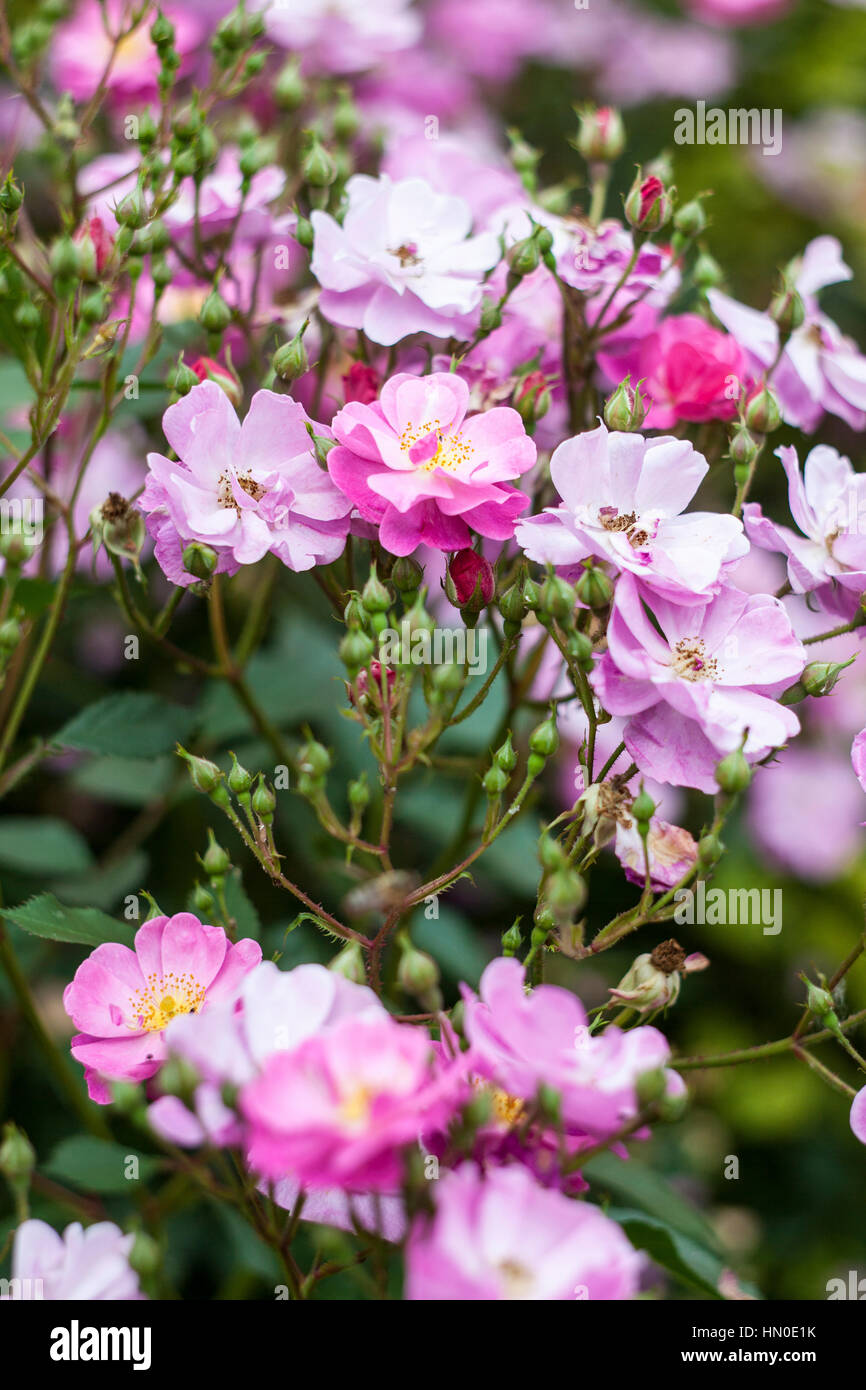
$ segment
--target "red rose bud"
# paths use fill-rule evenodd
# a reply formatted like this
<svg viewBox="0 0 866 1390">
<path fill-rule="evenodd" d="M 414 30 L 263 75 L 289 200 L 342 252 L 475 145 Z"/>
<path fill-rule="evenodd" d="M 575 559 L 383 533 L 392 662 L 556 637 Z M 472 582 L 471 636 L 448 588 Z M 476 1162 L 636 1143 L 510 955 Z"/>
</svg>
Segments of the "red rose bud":
<svg viewBox="0 0 866 1390">
<path fill-rule="evenodd" d="M 380 385 L 380 377 L 377 371 L 372 367 L 359 361 L 352 363 L 349 371 L 342 376 L 345 403 L 356 401 L 366 405 L 375 401 L 378 397 Z"/>
<path fill-rule="evenodd" d="M 549 409 L 551 399 L 546 376 L 542 371 L 537 370 L 527 373 L 514 397 L 514 405 L 526 425 L 529 430 Z"/>
<path fill-rule="evenodd" d="M 449 563 L 444 587 L 446 595 L 451 603 L 462 611 L 479 612 L 492 600 L 495 590 L 495 579 L 492 567 L 486 559 L 469 547 L 453 555 Z"/>
<path fill-rule="evenodd" d="M 218 385 L 236 408 L 240 407 L 243 397 L 243 391 L 240 381 L 230 368 L 214 359 L 203 355 L 189 365 L 190 369 L 196 376 L 199 383 L 209 380 Z"/>
<path fill-rule="evenodd" d="M 78 244 L 81 256 L 81 269 L 82 277 L 91 282 L 95 281 L 102 272 L 112 252 L 114 245 L 114 238 L 106 229 L 101 219 L 97 216 L 93 216 L 76 231 L 74 239 Z"/>
<path fill-rule="evenodd" d="M 579 153 L 589 162 L 608 162 L 617 159 L 624 149 L 625 137 L 624 127 L 619 111 L 611 107 L 602 107 L 595 109 L 589 108 L 578 113 L 580 125 L 576 145 Z"/>
<path fill-rule="evenodd" d="M 632 227 L 647 234 L 651 234 L 665 225 L 670 218 L 672 210 L 672 200 L 661 179 L 655 175 L 644 177 L 639 173 L 625 201 L 624 207 L 626 218 Z"/>
<path fill-rule="evenodd" d="M 369 694 L 373 694 L 374 702 L 380 708 L 382 704 L 382 676 L 383 668 L 380 662 L 375 659 L 370 662 L 368 667 L 361 670 L 353 686 L 347 685 L 348 697 L 352 705 L 356 705 L 356 692 L 358 702 L 364 702 Z M 396 672 L 390 668 L 385 668 L 385 687 L 387 691 L 389 706 L 392 702 L 392 693 L 396 678 Z"/>
</svg>

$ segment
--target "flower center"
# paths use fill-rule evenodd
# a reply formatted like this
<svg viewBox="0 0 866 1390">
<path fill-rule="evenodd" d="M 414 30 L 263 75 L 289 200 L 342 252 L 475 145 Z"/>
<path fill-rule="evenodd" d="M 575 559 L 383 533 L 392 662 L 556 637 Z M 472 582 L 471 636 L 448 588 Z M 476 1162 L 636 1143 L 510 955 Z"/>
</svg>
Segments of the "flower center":
<svg viewBox="0 0 866 1390">
<path fill-rule="evenodd" d="M 603 529 L 610 532 L 624 532 L 633 549 L 638 550 L 645 546 L 653 538 L 648 530 L 639 524 L 635 512 L 621 513 L 613 505 L 600 508 L 598 514 L 598 520 Z"/>
<path fill-rule="evenodd" d="M 369 1119 L 374 1094 L 369 1087 L 361 1085 L 344 1097 L 339 1106 L 339 1115 L 346 1125 L 352 1128 L 363 1128 Z"/>
<path fill-rule="evenodd" d="M 523 1117 L 526 1108 L 523 1100 L 510 1094 L 506 1091 L 489 1083 L 480 1077 L 474 1077 L 471 1082 L 477 1090 L 488 1095 L 492 1104 L 492 1118 L 497 1122 L 510 1128 L 517 1124 Z"/>
<path fill-rule="evenodd" d="M 389 249 L 389 253 L 399 260 L 401 268 L 417 265 L 421 263 L 421 258 L 418 254 L 418 248 L 416 243 L 412 242 L 406 242 L 395 248 Z"/>
<path fill-rule="evenodd" d="M 217 485 L 217 495 L 220 506 L 226 509 L 235 509 L 239 516 L 241 509 L 234 496 L 231 477 L 227 472 L 220 476 Z M 266 489 L 251 476 L 249 469 L 244 475 L 236 475 L 236 482 L 254 501 L 258 501 L 266 495 Z"/>
<path fill-rule="evenodd" d="M 531 1272 L 517 1261 L 512 1259 L 505 1259 L 499 1263 L 498 1269 L 503 1281 L 506 1298 L 513 1300 L 524 1299 L 528 1296 L 533 1286 L 534 1282 Z"/>
<path fill-rule="evenodd" d="M 205 988 L 189 973 L 178 975 L 174 971 L 163 977 L 153 974 L 147 977 L 146 987 L 129 998 L 129 1008 L 138 1028 L 148 1032 L 163 1030 L 174 1017 L 185 1014 L 198 1012 L 204 1000 Z"/>
<path fill-rule="evenodd" d="M 474 451 L 472 443 L 463 439 L 460 432 L 449 434 L 442 432 L 440 421 L 436 419 L 416 427 L 409 421 L 400 437 L 401 450 L 408 453 L 411 462 L 419 469 L 426 472 L 432 472 L 438 467 L 455 472 L 468 463 Z"/>
<path fill-rule="evenodd" d="M 680 677 L 689 681 L 716 680 L 721 676 L 721 669 L 716 659 L 707 655 L 704 640 L 698 637 L 681 638 L 674 647 L 672 666 Z"/>
</svg>

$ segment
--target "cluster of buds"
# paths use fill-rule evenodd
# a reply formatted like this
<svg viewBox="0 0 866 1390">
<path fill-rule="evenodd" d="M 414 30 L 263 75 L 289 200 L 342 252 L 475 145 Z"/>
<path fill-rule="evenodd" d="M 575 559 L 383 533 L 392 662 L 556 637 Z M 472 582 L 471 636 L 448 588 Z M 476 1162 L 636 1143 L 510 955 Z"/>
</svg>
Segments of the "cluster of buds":
<svg viewBox="0 0 866 1390">
<path fill-rule="evenodd" d="M 739 488 L 747 484 L 763 446 L 765 436 L 777 430 L 781 423 L 781 413 L 777 397 L 767 384 L 763 383 L 755 387 L 745 398 L 741 407 L 739 417 L 730 437 L 728 455 L 733 463 L 734 480 Z"/>
<path fill-rule="evenodd" d="M 580 919 L 588 897 L 586 881 L 571 862 L 563 844 L 545 832 L 539 842 L 539 859 L 543 871 L 533 929 L 533 945 L 539 945 L 543 932 L 545 941 L 550 932 L 555 932 L 559 948 L 570 957 L 579 956 L 582 947 L 584 922 Z"/>
<path fill-rule="evenodd" d="M 549 228 L 540 224 L 535 224 L 530 235 L 515 242 L 509 250 L 507 256 L 508 271 L 505 288 L 509 294 L 525 277 L 534 273 L 543 262 L 550 270 L 555 270 L 555 259 L 553 255 L 553 236 Z"/>
<path fill-rule="evenodd" d="M 211 42 L 211 49 L 217 66 L 224 70 L 237 67 L 244 58 L 243 77 L 253 77 L 263 66 L 266 54 L 262 53 L 250 53 L 251 46 L 264 34 L 264 11 L 248 11 L 242 0 L 237 7 L 221 20 L 217 27 Z"/>
</svg>

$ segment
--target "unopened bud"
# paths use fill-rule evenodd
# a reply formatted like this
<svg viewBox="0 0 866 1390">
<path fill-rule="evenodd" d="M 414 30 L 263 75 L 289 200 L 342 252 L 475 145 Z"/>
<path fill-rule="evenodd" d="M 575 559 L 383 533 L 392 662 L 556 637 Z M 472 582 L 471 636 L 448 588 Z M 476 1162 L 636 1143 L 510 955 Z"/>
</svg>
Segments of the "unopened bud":
<svg viewBox="0 0 866 1390">
<path fill-rule="evenodd" d="M 633 432 L 641 429 L 648 412 L 648 406 L 640 393 L 640 384 L 635 390 L 630 387 L 630 377 L 626 377 L 607 400 L 603 412 L 604 420 L 609 429 L 620 432 Z"/>
</svg>

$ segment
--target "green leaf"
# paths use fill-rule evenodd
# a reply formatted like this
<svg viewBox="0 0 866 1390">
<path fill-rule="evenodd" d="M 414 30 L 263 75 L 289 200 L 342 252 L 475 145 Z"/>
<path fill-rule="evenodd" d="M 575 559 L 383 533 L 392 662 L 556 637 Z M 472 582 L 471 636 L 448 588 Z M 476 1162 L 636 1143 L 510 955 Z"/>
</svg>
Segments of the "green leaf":
<svg viewBox="0 0 866 1390">
<path fill-rule="evenodd" d="M 187 741 L 197 720 L 195 711 L 172 703 L 153 693 L 125 692 L 109 696 L 84 709 L 63 727 L 52 741 L 56 744 L 100 754 L 137 759 L 151 759 L 173 751 L 177 743 Z"/>
<path fill-rule="evenodd" d="M 92 868 L 93 858 L 85 841 L 77 831 L 65 822 L 53 817 L 10 817 L 4 818 L 0 826 L 0 865 L 24 874 L 36 874 L 44 878 L 67 874 L 79 874 Z"/>
<path fill-rule="evenodd" d="M 242 876 L 239 869 L 235 869 L 226 877 L 225 888 L 226 903 L 230 915 L 234 918 L 237 925 L 238 937 L 251 937 L 259 941 L 261 934 L 261 922 L 257 909 L 248 896 L 243 884 Z"/>
<path fill-rule="evenodd" d="M 423 908 L 413 917 L 411 935 L 413 942 L 422 950 L 428 952 L 453 979 L 475 986 L 494 953 L 487 942 L 480 938 L 477 929 L 460 913 L 452 908 L 443 900 L 437 900 L 438 918 L 430 920 L 424 916 Z"/>
<path fill-rule="evenodd" d="M 54 1150 L 43 1169 L 46 1175 L 81 1190 L 107 1195 L 134 1194 L 138 1189 L 138 1181 L 147 1181 L 160 1171 L 160 1165 L 157 1159 L 139 1154 L 130 1147 L 88 1136 L 74 1136 L 62 1141 Z M 137 1177 L 126 1175 L 134 1172 L 137 1164 Z"/>
<path fill-rule="evenodd" d="M 133 928 L 114 919 L 96 908 L 69 907 L 62 904 L 51 894 L 41 894 L 15 907 L 4 909 L 3 916 L 26 932 L 45 939 L 94 947 L 105 942 L 117 942 L 131 946 L 134 934 Z"/>
<path fill-rule="evenodd" d="M 688 1286 L 698 1289 L 716 1299 L 722 1299 L 726 1297 L 723 1275 L 736 1279 L 735 1275 L 717 1254 L 661 1221 L 640 1212 L 626 1209 L 609 1208 L 607 1214 L 620 1225 L 635 1248 L 646 1252 L 654 1261 Z M 737 1281 L 741 1289 L 752 1297 L 759 1297 L 755 1289 Z"/>
<path fill-rule="evenodd" d="M 597 1189 L 608 1192 L 616 1198 L 636 1207 L 692 1240 L 718 1252 L 719 1248 L 716 1236 L 711 1227 L 700 1212 L 676 1193 L 669 1183 L 637 1159 L 623 1160 L 610 1153 L 603 1153 L 590 1160 L 581 1171 Z"/>
<path fill-rule="evenodd" d="M 95 757 L 87 760 L 74 772 L 70 780 L 76 788 L 100 799 L 124 805 L 140 806 L 167 794 L 179 767 L 177 757 L 167 755 L 146 761 L 123 757 Z"/>
</svg>

